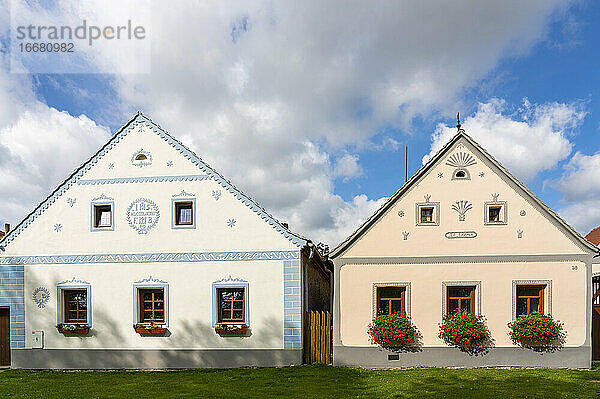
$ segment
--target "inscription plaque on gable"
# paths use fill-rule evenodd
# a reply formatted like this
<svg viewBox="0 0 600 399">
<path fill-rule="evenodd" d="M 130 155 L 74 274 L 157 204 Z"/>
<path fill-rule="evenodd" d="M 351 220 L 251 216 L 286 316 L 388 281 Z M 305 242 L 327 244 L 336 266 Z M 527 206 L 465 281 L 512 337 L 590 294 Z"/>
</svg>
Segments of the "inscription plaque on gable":
<svg viewBox="0 0 600 399">
<path fill-rule="evenodd" d="M 129 225 L 140 234 L 145 234 L 156 225 L 160 216 L 159 208 L 152 200 L 145 198 L 139 198 L 131 203 L 126 212 Z"/>
<path fill-rule="evenodd" d="M 452 232 L 447 232 L 445 233 L 445 237 L 449 239 L 466 238 L 475 238 L 478 234 L 474 231 L 450 231 Z"/>
</svg>

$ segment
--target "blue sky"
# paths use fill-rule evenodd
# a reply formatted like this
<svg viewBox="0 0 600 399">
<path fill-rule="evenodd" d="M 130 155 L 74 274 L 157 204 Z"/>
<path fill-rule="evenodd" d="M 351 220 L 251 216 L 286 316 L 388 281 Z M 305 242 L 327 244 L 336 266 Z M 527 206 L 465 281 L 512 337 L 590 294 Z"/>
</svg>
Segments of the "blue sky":
<svg viewBox="0 0 600 399">
<path fill-rule="evenodd" d="M 582 232 L 600 223 L 600 211 L 591 210 L 600 198 L 600 181 L 593 175 L 600 162 L 598 133 L 600 128 L 600 60 L 598 50 L 600 3 L 593 1 L 534 1 L 487 5 L 465 0 L 449 8 L 442 2 L 403 4 L 382 2 L 371 8 L 361 3 L 299 4 L 258 1 L 226 7 L 212 2 L 201 8 L 182 3 L 168 9 L 156 2 L 151 6 L 152 24 L 147 26 L 152 45 L 150 74 L 9 74 L 5 62 L 0 79 L 5 114 L 0 113 L 0 148 L 22 163 L 35 159 L 46 183 L 24 184 L 21 192 L 27 205 L 17 204 L 11 196 L 0 197 L 6 211 L 0 218 L 15 223 L 61 179 L 139 109 L 173 133 L 297 231 L 336 244 L 404 183 L 404 147 L 409 146 L 409 176 L 421 167 L 423 157 L 440 146 L 454 126 L 456 112 L 460 112 L 468 132 L 527 184 L 537 195 Z M 53 158 L 18 151 L 20 140 L 36 138 L 36 129 L 40 138 L 63 137 L 79 145 L 81 151 L 49 166 Z M 55 2 L 44 11 L 75 21 L 95 11 L 93 2 L 85 2 L 71 15 Z M 29 176 L 4 164 L 7 181 L 20 182 Z M 106 65 L 107 54 L 92 54 L 88 62 Z M 112 21 L 129 15 L 105 12 L 97 17 Z M 515 145 L 530 146 L 518 158 L 510 154 Z M 119 70 L 119 55 L 109 54 L 115 70 Z M 4 32 L 0 40 L 7 47 L 9 32 Z M 50 143 L 48 148 L 61 152 L 60 144 Z M 167 26 L 175 17 L 180 22 L 176 28 Z M 31 13 L 43 12 L 30 5 Z"/>
</svg>

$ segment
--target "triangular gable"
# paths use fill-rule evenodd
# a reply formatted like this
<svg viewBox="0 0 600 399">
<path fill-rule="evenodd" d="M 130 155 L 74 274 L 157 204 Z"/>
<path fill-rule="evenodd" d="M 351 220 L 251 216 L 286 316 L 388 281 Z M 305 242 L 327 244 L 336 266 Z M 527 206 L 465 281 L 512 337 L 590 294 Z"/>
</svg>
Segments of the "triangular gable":
<svg viewBox="0 0 600 399">
<path fill-rule="evenodd" d="M 583 249 L 597 254 L 598 248 L 584 238 L 549 207 L 534 194 L 521 182 L 505 168 L 490 154 L 461 129 L 451 140 L 447 143 L 424 165 L 372 215 L 330 253 L 330 257 L 333 258 L 340 256 L 354 243 L 361 237 L 376 223 L 382 218 L 391 207 L 395 204 L 414 186 L 419 183 L 429 170 L 441 160 L 452 148 L 455 143 L 463 138 L 474 147 L 498 169 L 498 171 L 511 181 L 528 197 L 538 206 L 543 214 L 548 218 L 557 222 L 563 232 L 576 244 Z"/>
<path fill-rule="evenodd" d="M 173 137 L 150 119 L 139 112 L 116 132 L 100 150 L 78 168 L 45 199 L 11 231 L 0 241 L 0 246 L 2 250 L 51 205 L 68 189 L 72 186 L 101 158 L 132 130 L 141 124 L 155 132 L 170 145 L 185 157 L 256 213 L 271 226 L 293 243 L 299 247 L 306 245 L 309 240 L 296 233 L 292 232 L 284 226 L 255 201 L 236 187 L 228 180 L 207 164 L 197 155 L 178 140 Z"/>
</svg>

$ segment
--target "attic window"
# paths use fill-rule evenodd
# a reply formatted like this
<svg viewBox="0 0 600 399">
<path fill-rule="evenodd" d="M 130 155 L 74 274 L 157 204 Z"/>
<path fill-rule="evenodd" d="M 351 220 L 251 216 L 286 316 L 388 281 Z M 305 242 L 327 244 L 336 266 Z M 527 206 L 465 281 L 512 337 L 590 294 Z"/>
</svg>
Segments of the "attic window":
<svg viewBox="0 0 600 399">
<path fill-rule="evenodd" d="M 453 173 L 452 179 L 455 180 L 470 180 L 470 175 L 468 171 L 464 168 L 457 168 Z"/>
<path fill-rule="evenodd" d="M 113 203 L 93 203 L 92 206 L 92 230 L 113 230 Z"/>
<path fill-rule="evenodd" d="M 178 229 L 183 228 L 190 228 L 194 229 L 196 225 L 196 209 L 195 198 L 183 198 L 185 199 L 177 198 L 172 198 L 172 228 Z"/>
<path fill-rule="evenodd" d="M 143 161 L 147 160 L 147 156 L 144 154 L 138 154 L 135 158 L 135 160 L 139 161 Z"/>
<path fill-rule="evenodd" d="M 434 226 L 439 225 L 439 219 L 440 215 L 439 206 L 439 202 L 427 202 L 416 204 L 416 226 Z"/>
<path fill-rule="evenodd" d="M 485 202 L 485 217 L 484 224 L 489 225 L 503 225 L 507 224 L 507 218 L 508 214 L 507 209 L 507 203 L 504 201 L 499 201 L 495 202 Z"/>
</svg>

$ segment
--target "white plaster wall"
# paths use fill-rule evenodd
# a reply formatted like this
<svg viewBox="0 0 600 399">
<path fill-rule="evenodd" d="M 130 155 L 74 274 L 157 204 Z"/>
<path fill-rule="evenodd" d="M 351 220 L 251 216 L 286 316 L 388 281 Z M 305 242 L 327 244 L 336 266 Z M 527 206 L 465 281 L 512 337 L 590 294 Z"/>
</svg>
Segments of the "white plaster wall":
<svg viewBox="0 0 600 399">
<path fill-rule="evenodd" d="M 438 336 L 439 330 L 438 325 L 442 317 L 442 281 L 481 281 L 481 314 L 487 318 L 487 324 L 497 347 L 514 346 L 509 340 L 507 323 L 511 321 L 512 303 L 512 280 L 552 280 L 552 314 L 554 318 L 564 322 L 567 333 L 566 346 L 581 346 L 586 340 L 586 299 L 587 295 L 586 270 L 585 264 L 581 262 L 516 262 L 514 263 L 487 263 L 355 265 L 351 264 L 343 265 L 340 272 L 340 294 L 341 340 L 343 345 L 362 346 L 370 346 L 367 333 L 367 325 L 372 321 L 373 297 L 373 284 L 389 282 L 411 282 L 411 317 L 413 322 L 423 335 L 423 346 L 447 346 Z M 573 265 L 577 265 L 577 270 L 573 270 Z"/>
<path fill-rule="evenodd" d="M 70 254 L 172 252 L 284 250 L 295 250 L 299 248 L 214 180 L 198 181 L 73 185 L 16 237 L 1 255 L 8 256 Z M 189 161 L 159 136 L 147 128 L 141 133 L 136 128 L 127 135 L 81 178 L 86 179 L 162 176 L 203 175 L 203 171 Z M 126 211 L 132 201 L 139 198 L 149 198 L 158 205 L 160 212 L 159 223 L 146 234 L 141 235 L 129 226 L 126 217 Z M 196 196 L 196 229 L 181 229 L 175 230 L 171 228 L 171 198 L 183 190 Z M 114 231 L 90 231 L 91 200 L 102 195 L 115 199 Z M 131 164 L 132 155 L 141 148 L 152 153 L 152 165 L 140 167 Z M 217 201 L 212 195 L 213 190 L 220 190 L 221 196 Z M 76 204 L 71 207 L 67 202 L 67 198 L 76 198 Z M 227 225 L 228 219 L 236 219 L 234 228 Z M 56 223 L 62 225 L 60 233 L 55 231 Z M 173 161 L 173 166 L 166 166 L 169 161 Z"/>
<path fill-rule="evenodd" d="M 45 338 L 45 348 L 196 348 L 200 349 L 219 348 L 283 348 L 283 284 L 282 261 L 245 261 L 238 262 L 158 263 L 130 264 L 50 265 L 32 265 L 25 268 L 26 326 L 26 347 L 31 347 L 31 330 L 43 330 Z M 230 276 L 249 281 L 249 303 L 251 336 L 246 337 L 219 337 L 212 327 L 212 282 Z M 133 283 L 150 276 L 169 282 L 169 337 L 143 337 L 133 331 Z M 57 315 L 57 283 L 74 278 L 91 283 L 92 321 L 92 334 L 88 337 L 66 337 L 56 331 Z M 30 298 L 36 286 L 45 286 L 50 290 L 51 298 L 45 308 L 39 308 Z"/>
</svg>

